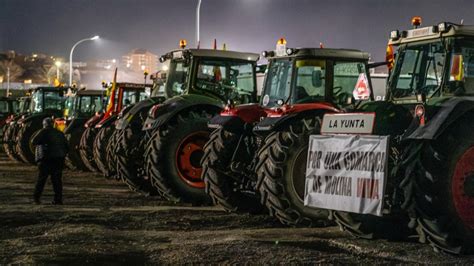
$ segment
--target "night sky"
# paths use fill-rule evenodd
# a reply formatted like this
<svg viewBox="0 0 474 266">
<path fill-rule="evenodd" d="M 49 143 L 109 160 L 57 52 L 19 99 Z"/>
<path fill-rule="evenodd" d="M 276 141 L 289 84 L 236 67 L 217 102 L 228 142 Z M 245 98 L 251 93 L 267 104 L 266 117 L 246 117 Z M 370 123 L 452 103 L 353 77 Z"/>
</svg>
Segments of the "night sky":
<svg viewBox="0 0 474 266">
<path fill-rule="evenodd" d="M 203 0 L 201 11 L 201 47 L 211 47 L 213 38 L 217 38 L 219 47 L 225 42 L 230 50 L 250 51 L 257 52 L 274 48 L 276 40 L 282 36 L 286 37 L 290 47 L 318 47 L 320 42 L 324 42 L 325 47 L 362 49 L 369 52 L 375 60 L 383 60 L 388 35 L 391 30 L 410 28 L 410 18 L 415 15 L 423 16 L 423 25 L 436 24 L 441 21 L 450 21 L 458 23 L 464 18 L 464 24 L 474 24 L 474 0 L 417 1 L 399 0 Z M 75 59 L 85 60 L 94 59 L 118 58 L 133 48 L 145 48 L 158 54 L 177 48 L 179 39 L 184 38 L 188 40 L 189 46 L 194 45 L 195 35 L 195 11 L 197 0 L 0 0 L 0 51 L 13 49 L 21 53 L 41 52 L 58 56 L 67 57 L 71 46 L 80 39 L 98 34 L 103 38 L 99 42 L 82 43 L 76 50 Z"/>
</svg>

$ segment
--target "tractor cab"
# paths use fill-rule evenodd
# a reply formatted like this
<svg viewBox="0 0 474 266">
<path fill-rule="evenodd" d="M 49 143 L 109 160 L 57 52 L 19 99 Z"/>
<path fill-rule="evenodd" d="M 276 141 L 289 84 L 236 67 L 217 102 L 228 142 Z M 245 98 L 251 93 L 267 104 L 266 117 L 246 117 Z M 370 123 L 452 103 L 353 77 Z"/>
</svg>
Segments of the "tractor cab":
<svg viewBox="0 0 474 266">
<path fill-rule="evenodd" d="M 168 78 L 165 87 L 165 92 L 168 98 L 179 95 L 186 94 L 200 94 L 219 99 L 224 102 L 231 100 L 238 103 L 248 103 L 256 100 L 255 84 L 255 63 L 257 55 L 230 51 L 202 49 L 185 49 L 171 52 L 161 57 L 160 61 L 170 60 Z"/>
<path fill-rule="evenodd" d="M 181 102 L 178 104 L 184 108 L 194 103 L 209 104 L 221 108 L 228 102 L 235 104 L 245 104 L 252 103 L 257 101 L 256 79 L 256 62 L 259 58 L 258 54 L 231 51 L 206 49 L 183 49 L 170 52 L 160 57 L 160 62 L 164 62 L 169 61 L 168 71 L 164 88 L 165 95 L 168 100 L 163 103 L 164 106 L 168 103 L 174 106 L 171 102 Z M 143 129 L 148 130 L 158 127 L 160 123 L 156 121 L 161 112 L 168 112 L 169 110 L 162 109 L 160 104 L 151 108 Z"/>
<path fill-rule="evenodd" d="M 316 111 L 338 112 L 339 110 L 353 108 L 354 104 L 373 99 L 373 93 L 370 80 L 368 61 L 369 57 L 368 53 L 357 50 L 347 49 L 315 48 L 286 48 L 286 40 L 282 38 L 278 41 L 276 51 L 265 51 L 261 54 L 269 61 L 263 91 L 260 102 L 261 116 L 267 117 L 257 124 L 254 130 L 260 134 L 272 129 L 280 123 L 282 117 Z"/>
<path fill-rule="evenodd" d="M 387 90 L 388 99 L 394 103 L 404 106 L 413 116 L 418 117 L 420 123 L 423 124 L 437 113 L 443 103 L 453 98 L 468 98 L 474 96 L 474 26 L 461 25 L 445 22 L 433 26 L 419 27 L 422 19 L 416 16 L 413 20 L 414 29 L 402 31 L 396 30 L 391 32 L 387 50 L 387 57 L 391 71 L 388 81 Z"/>
<path fill-rule="evenodd" d="M 104 103 L 104 92 L 97 90 L 79 90 L 75 92 L 71 91 L 70 92 L 65 102 L 65 107 L 63 113 L 63 117 L 55 119 L 55 124 L 57 128 L 63 131 L 71 124 L 73 120 L 78 119 L 84 120 L 89 118 L 103 111 Z"/>
<path fill-rule="evenodd" d="M 32 92 L 30 105 L 29 106 L 29 113 L 33 114 L 46 113 L 50 113 L 55 116 L 61 116 L 62 113 L 65 106 L 66 96 L 68 88 L 58 87 L 38 87 Z"/>
<path fill-rule="evenodd" d="M 110 120 L 110 118 L 115 117 L 126 108 L 132 106 L 132 105 L 150 97 L 151 92 L 152 84 L 125 83 L 119 82 L 114 85 L 113 83 L 108 89 L 106 94 L 108 98 L 108 102 L 105 109 L 104 113 L 100 121 L 95 127 L 100 128 L 106 122 Z"/>
</svg>

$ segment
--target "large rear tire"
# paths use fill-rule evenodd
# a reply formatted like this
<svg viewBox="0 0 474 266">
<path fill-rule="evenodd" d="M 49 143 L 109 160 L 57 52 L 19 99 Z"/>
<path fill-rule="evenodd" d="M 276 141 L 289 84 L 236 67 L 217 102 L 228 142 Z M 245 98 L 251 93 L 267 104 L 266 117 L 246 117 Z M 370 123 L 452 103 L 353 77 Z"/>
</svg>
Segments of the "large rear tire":
<svg viewBox="0 0 474 266">
<path fill-rule="evenodd" d="M 474 137 L 472 133 L 474 129 L 474 124 L 470 118 L 461 119 L 445 133 L 436 140 L 415 142 L 408 148 L 408 154 L 413 158 L 411 167 L 407 167 L 406 178 L 410 182 L 405 182 L 403 187 L 406 195 L 410 196 L 410 202 L 408 212 L 415 216 L 420 242 L 432 244 L 434 249 L 454 254 L 470 253 L 474 252 Z"/>
<path fill-rule="evenodd" d="M 106 162 L 107 162 L 106 166 L 109 176 L 115 178 L 116 180 L 120 180 L 117 174 L 117 156 L 116 151 L 118 143 L 120 132 L 121 131 L 115 129 L 112 134 L 110 138 L 106 147 Z"/>
<path fill-rule="evenodd" d="M 145 193 L 151 195 L 158 195 L 157 189 L 153 187 L 145 171 L 145 147 L 148 142 L 147 134 L 141 130 L 137 132 L 133 131 L 130 127 L 121 131 L 118 140 L 116 158 L 117 156 L 117 175 L 132 191 Z"/>
<path fill-rule="evenodd" d="M 188 113 L 180 114 L 174 119 L 166 124 L 161 126 L 153 135 L 147 148 L 146 157 L 146 170 L 152 184 L 159 192 L 163 197 L 171 201 L 180 202 L 188 202 L 197 205 L 204 204 L 208 204 L 212 201 L 205 192 L 205 186 L 201 176 L 202 169 L 200 163 L 204 152 L 203 149 L 204 145 L 209 139 L 210 131 L 207 126 L 207 123 L 211 117 L 210 113 L 204 112 L 198 113 L 190 110 Z"/>
<path fill-rule="evenodd" d="M 242 184 L 231 176 L 235 175 L 230 168 L 232 162 L 232 158 L 239 141 L 240 135 L 231 133 L 222 129 L 218 129 L 211 133 L 210 139 L 206 144 L 204 148 L 204 155 L 202 161 L 202 179 L 204 180 L 206 193 L 211 197 L 213 203 L 222 207 L 229 212 L 237 212 L 260 213 L 264 208 L 260 203 L 260 197 L 256 191 L 256 195 L 244 194 L 238 186 Z"/>
<path fill-rule="evenodd" d="M 33 137 L 42 127 L 42 123 L 34 123 L 34 121 L 30 121 L 25 123 L 19 128 L 17 137 L 16 150 L 21 159 L 26 163 L 35 164 L 35 149 L 31 142 Z"/>
<path fill-rule="evenodd" d="M 358 214 L 331 210 L 330 213 L 329 219 L 335 221 L 343 231 L 345 231 L 355 237 L 365 239 L 380 239 L 380 238 L 392 240 L 398 240 L 405 239 L 409 236 L 408 219 L 404 216 L 400 214 L 391 216 L 381 217 L 370 215 Z"/>
<path fill-rule="evenodd" d="M 88 127 L 84 132 L 81 137 L 79 148 L 79 153 L 81 157 L 82 161 L 88 170 L 93 172 L 97 172 L 98 170 L 97 166 L 94 160 L 93 151 L 93 147 L 95 138 L 98 130 L 94 128 L 90 127 Z"/>
<path fill-rule="evenodd" d="M 106 148 L 113 133 L 115 128 L 114 126 L 109 126 L 105 127 L 101 127 L 94 141 L 93 148 L 93 154 L 97 167 L 99 171 L 104 177 L 109 178 L 110 176 L 107 165 L 107 152 Z"/>
<path fill-rule="evenodd" d="M 66 166 L 71 169 L 76 170 L 84 171 L 88 171 L 88 169 L 82 160 L 80 153 L 80 149 L 79 147 L 82 135 L 84 133 L 84 129 L 82 128 L 76 128 L 76 129 L 71 132 L 71 133 L 66 135 L 66 138 L 68 142 L 69 150 L 68 154 L 65 161 Z"/>
<path fill-rule="evenodd" d="M 262 204 L 266 206 L 271 216 L 275 217 L 284 224 L 289 225 L 323 226 L 328 224 L 328 211 L 320 209 L 304 206 L 305 173 L 307 152 L 309 143 L 309 136 L 312 134 L 319 134 L 320 130 L 320 119 L 317 117 L 299 119 L 291 122 L 280 130 L 270 133 L 267 137 L 258 154 L 259 159 L 256 169 L 258 180 L 257 187 L 260 192 Z"/>
<path fill-rule="evenodd" d="M 16 129 L 16 124 L 6 125 L 5 131 L 3 137 L 3 147 L 5 152 L 10 159 L 16 161 L 21 161 L 21 160 L 17 153 L 16 154 L 15 143 L 15 138 L 14 140 Z"/>
</svg>

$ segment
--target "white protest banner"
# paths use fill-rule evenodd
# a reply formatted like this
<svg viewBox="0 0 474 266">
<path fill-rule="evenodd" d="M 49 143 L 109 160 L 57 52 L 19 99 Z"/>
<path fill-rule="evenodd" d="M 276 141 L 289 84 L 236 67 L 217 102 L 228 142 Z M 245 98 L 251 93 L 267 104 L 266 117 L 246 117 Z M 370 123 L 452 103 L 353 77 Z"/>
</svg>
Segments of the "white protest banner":
<svg viewBox="0 0 474 266">
<path fill-rule="evenodd" d="M 388 160 L 388 136 L 336 135 L 331 136 L 319 135 L 311 135 L 310 140 L 307 161 L 304 205 L 306 206 L 364 214 L 382 215 L 383 200 Z"/>
</svg>

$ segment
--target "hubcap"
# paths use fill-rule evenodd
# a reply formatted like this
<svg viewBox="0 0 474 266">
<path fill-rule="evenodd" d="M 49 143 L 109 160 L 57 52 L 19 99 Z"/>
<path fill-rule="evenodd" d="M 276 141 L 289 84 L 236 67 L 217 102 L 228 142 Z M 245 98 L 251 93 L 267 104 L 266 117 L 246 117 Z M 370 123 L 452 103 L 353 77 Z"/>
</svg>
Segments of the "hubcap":
<svg viewBox="0 0 474 266">
<path fill-rule="evenodd" d="M 192 187 L 199 188 L 204 188 L 204 183 L 201 178 L 202 168 L 200 162 L 204 153 L 203 148 L 205 144 L 209 138 L 209 133 L 204 131 L 193 133 L 183 139 L 179 145 L 176 155 L 176 161 L 178 173 L 181 179 L 187 184 Z"/>
<path fill-rule="evenodd" d="M 474 230 L 474 147 L 471 147 L 465 151 L 465 152 L 460 158 L 456 165 L 453 175 L 452 179 L 452 191 L 453 199 L 458 216 L 467 227 Z"/>
<path fill-rule="evenodd" d="M 291 170 L 292 176 L 292 183 L 293 189 L 299 200 L 304 201 L 306 173 L 306 156 L 307 150 L 305 149 L 301 149 L 295 157 L 294 163 L 292 165 L 292 172 Z"/>
</svg>

